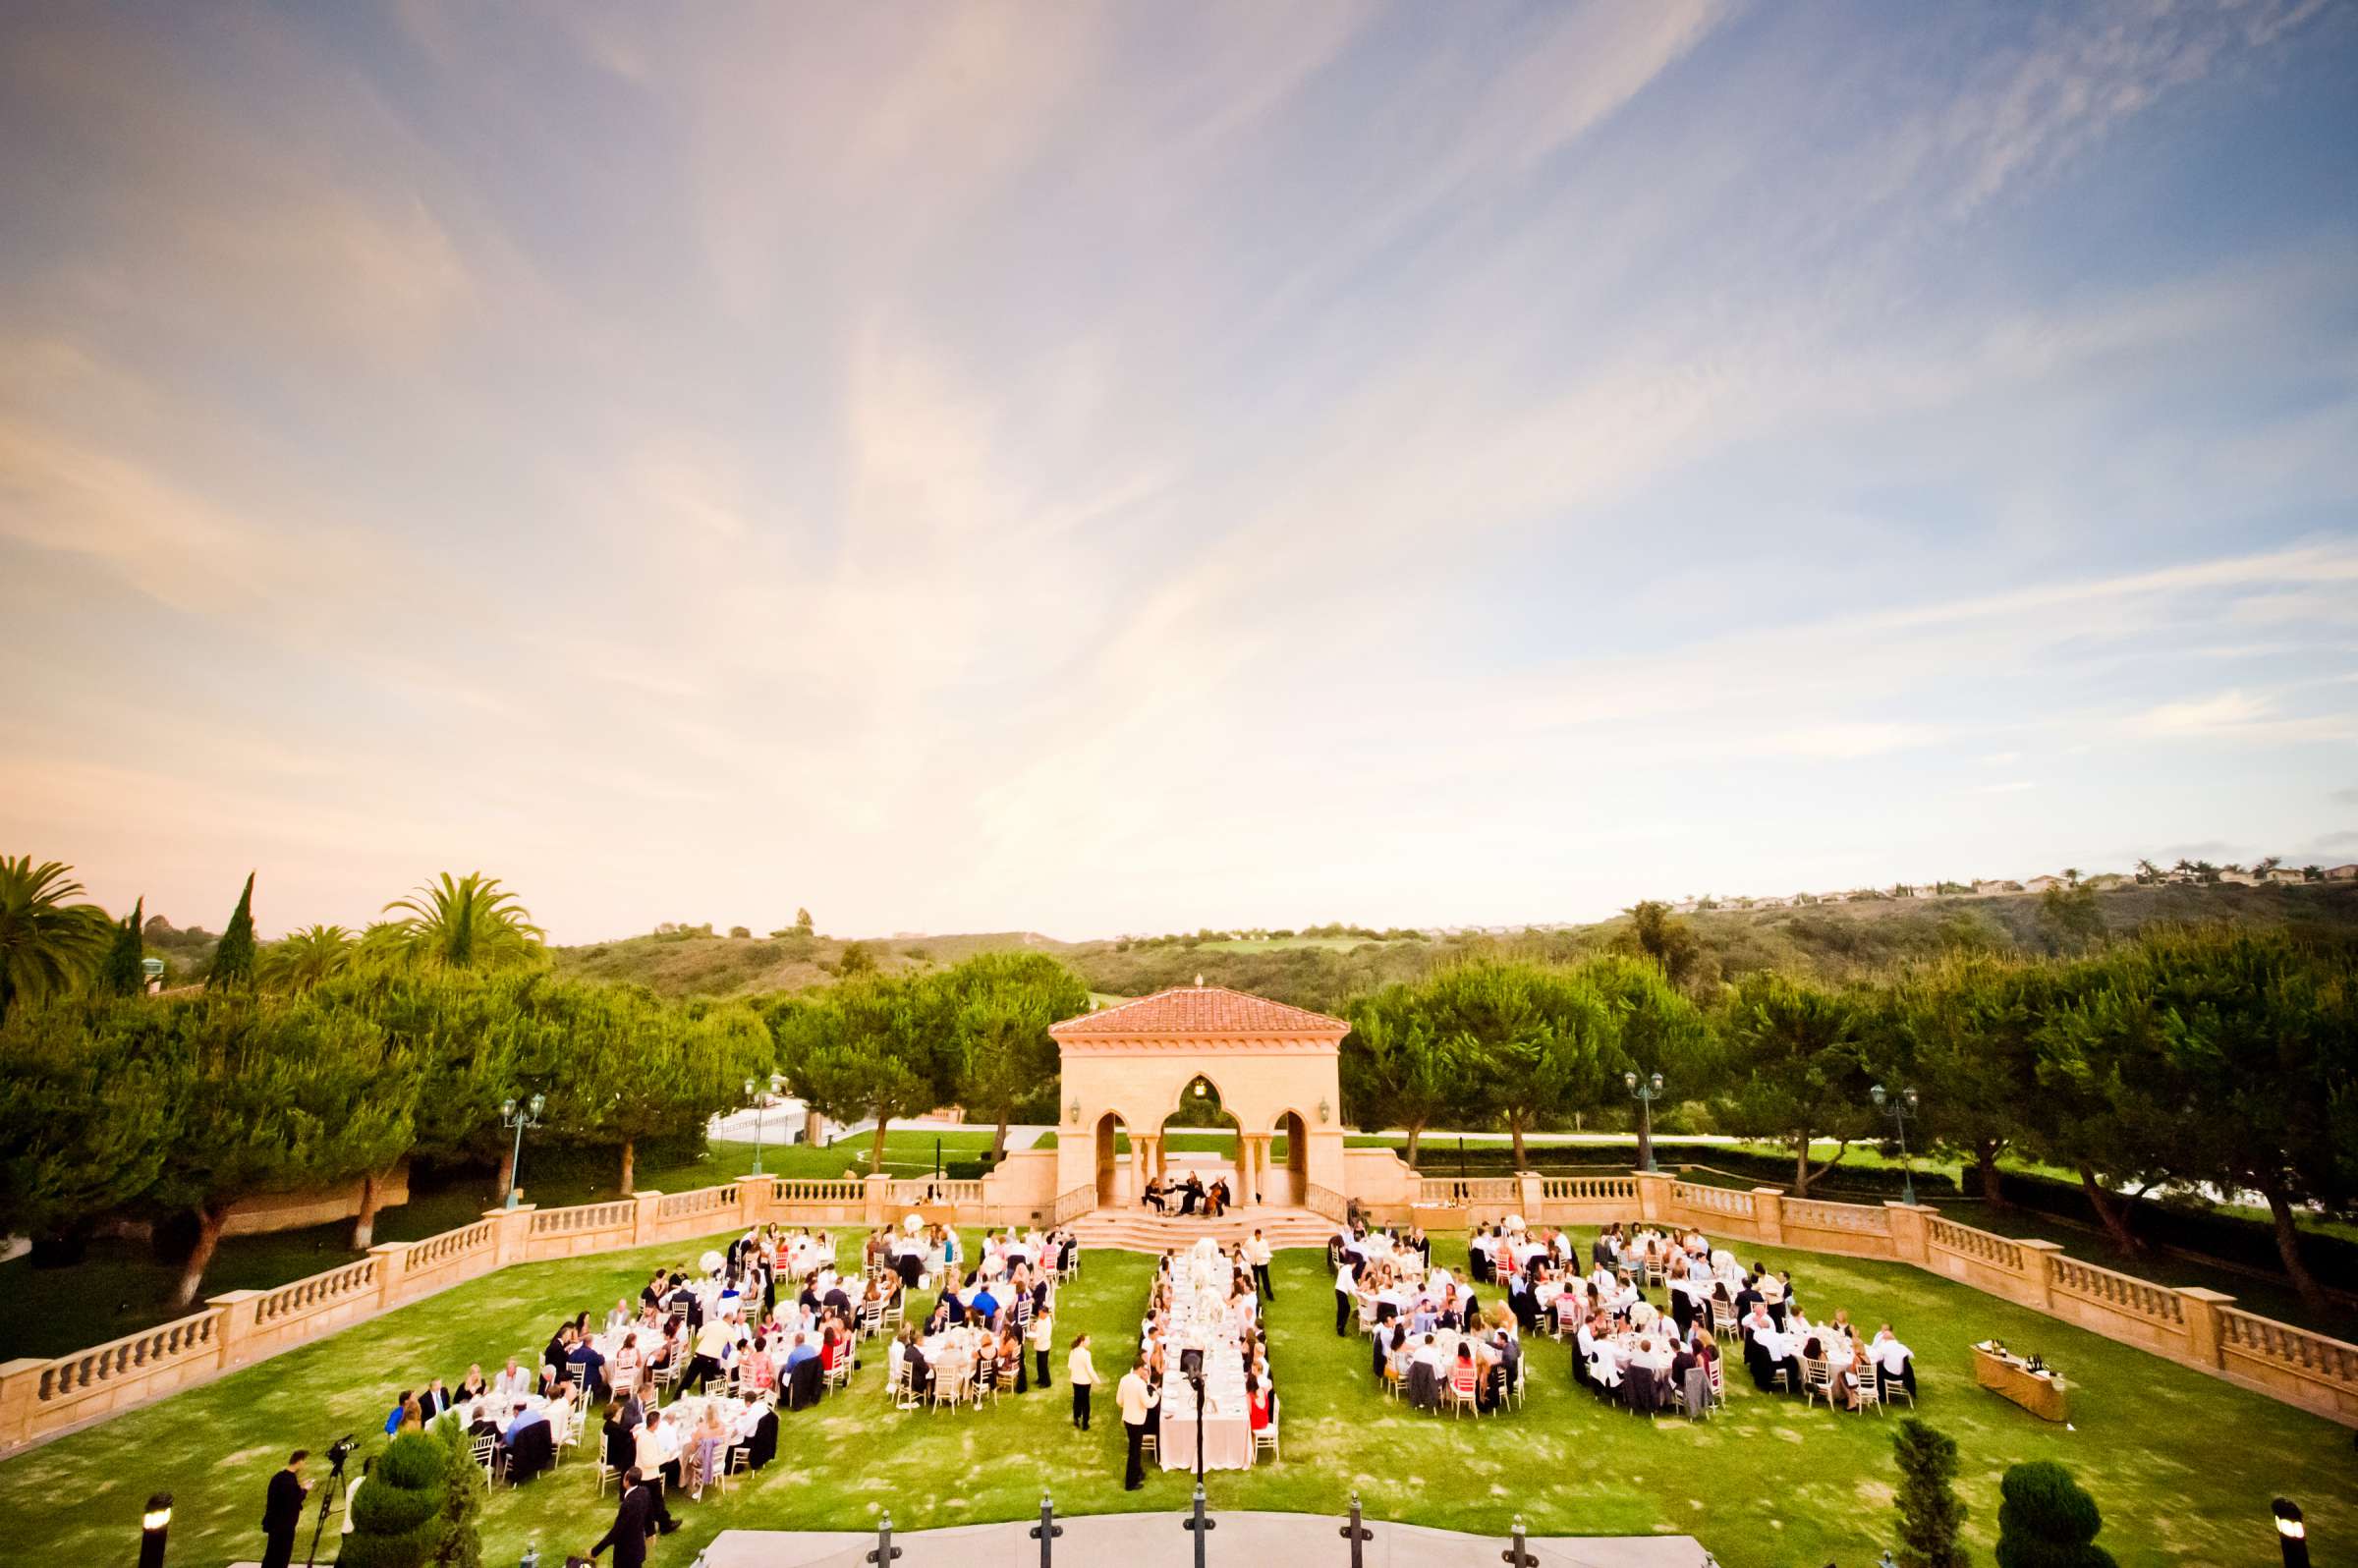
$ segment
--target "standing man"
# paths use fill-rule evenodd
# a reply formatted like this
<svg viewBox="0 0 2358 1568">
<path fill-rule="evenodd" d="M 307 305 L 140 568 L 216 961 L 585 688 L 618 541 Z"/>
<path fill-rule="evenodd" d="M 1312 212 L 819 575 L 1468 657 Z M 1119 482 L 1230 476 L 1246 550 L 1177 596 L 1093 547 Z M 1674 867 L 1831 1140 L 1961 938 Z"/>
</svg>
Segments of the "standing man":
<svg viewBox="0 0 2358 1568">
<path fill-rule="evenodd" d="M 309 1452 L 300 1449 L 293 1451 L 285 1467 L 272 1476 L 267 1488 L 265 1511 L 261 1526 L 265 1533 L 266 1546 L 261 1559 L 261 1568 L 287 1568 L 291 1561 L 295 1540 L 309 1488 L 301 1474 Z"/>
<path fill-rule="evenodd" d="M 1252 1268 L 1258 1292 L 1263 1302 L 1274 1301 L 1274 1292 L 1268 1269 L 1272 1259 L 1272 1251 L 1260 1228 L 1256 1228 L 1247 1246 L 1247 1257 Z"/>
<path fill-rule="evenodd" d="M 1351 1254 L 1345 1252 L 1338 1265 L 1334 1284 L 1336 1299 L 1335 1332 L 1339 1337 L 1349 1334 L 1357 1306 L 1357 1265 Z"/>
<path fill-rule="evenodd" d="M 1085 1333 L 1075 1337 L 1068 1365 L 1068 1378 L 1073 1387 L 1072 1406 L 1072 1420 L 1077 1428 L 1086 1432 L 1090 1429 L 1092 1392 L 1097 1377 L 1089 1347 L 1089 1336 Z"/>
<path fill-rule="evenodd" d="M 1150 1415 L 1159 1402 L 1159 1395 L 1151 1388 L 1146 1377 L 1147 1361 L 1143 1352 L 1117 1387 L 1117 1400 L 1125 1426 L 1127 1441 L 1126 1490 L 1141 1490 L 1144 1484 L 1143 1440 Z"/>
<path fill-rule="evenodd" d="M 652 1494 L 644 1483 L 641 1472 L 635 1467 L 625 1472 L 617 1515 L 608 1531 L 591 1549 L 590 1554 L 592 1560 L 609 1547 L 613 1547 L 615 1568 L 643 1568 L 647 1559 L 646 1540 L 655 1529 L 651 1516 Z"/>
</svg>

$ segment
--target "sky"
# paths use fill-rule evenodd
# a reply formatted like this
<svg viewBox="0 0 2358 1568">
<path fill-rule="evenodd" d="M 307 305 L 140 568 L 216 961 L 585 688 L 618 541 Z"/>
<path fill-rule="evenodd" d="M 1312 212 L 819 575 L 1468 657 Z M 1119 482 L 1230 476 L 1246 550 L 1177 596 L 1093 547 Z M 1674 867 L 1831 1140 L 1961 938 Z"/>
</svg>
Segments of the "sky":
<svg viewBox="0 0 2358 1568">
<path fill-rule="evenodd" d="M 2358 861 L 2358 6 L 2310 0 L 2066 5 L 1509 4 L 617 6 L 509 3 L 23 8 L 0 39 L 0 852 L 71 863 L 94 899 L 218 929 L 251 868 L 261 930 L 365 921 L 440 870 L 500 876 L 559 942 L 616 937 L 671 921 L 867 934 L 1029 928 L 1067 938 L 1218 925 L 1513 924 L 1597 919 L 1645 896 L 1765 894 L 2175 860 Z"/>
</svg>

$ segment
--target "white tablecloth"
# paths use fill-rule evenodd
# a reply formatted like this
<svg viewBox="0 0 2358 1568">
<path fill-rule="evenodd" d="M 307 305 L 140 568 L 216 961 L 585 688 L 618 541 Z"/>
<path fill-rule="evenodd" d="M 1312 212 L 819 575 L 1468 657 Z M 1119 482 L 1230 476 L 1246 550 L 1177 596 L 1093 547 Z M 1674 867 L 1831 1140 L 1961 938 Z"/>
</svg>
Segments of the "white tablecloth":
<svg viewBox="0 0 2358 1568">
<path fill-rule="evenodd" d="M 1207 1471 L 1251 1469 L 1255 1450 L 1247 1412 L 1240 1392 L 1234 1396 L 1211 1395 L 1211 1412 L 1203 1425 L 1204 1462 Z M 1198 1422 L 1192 1391 L 1183 1383 L 1166 1383 L 1157 1449 L 1163 1470 L 1192 1471 L 1195 1465 Z"/>
</svg>

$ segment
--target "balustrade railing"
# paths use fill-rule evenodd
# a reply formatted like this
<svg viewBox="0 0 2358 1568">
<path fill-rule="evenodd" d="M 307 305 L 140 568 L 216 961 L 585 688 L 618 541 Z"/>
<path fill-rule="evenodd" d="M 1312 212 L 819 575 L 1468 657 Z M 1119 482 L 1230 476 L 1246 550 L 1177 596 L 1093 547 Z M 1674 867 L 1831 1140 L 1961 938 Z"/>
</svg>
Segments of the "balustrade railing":
<svg viewBox="0 0 2358 1568">
<path fill-rule="evenodd" d="M 2184 1304 L 2175 1291 L 2131 1276 L 2056 1255 L 2051 1260 L 2050 1284 L 2052 1288 L 2174 1327 L 2184 1326 Z"/>
<path fill-rule="evenodd" d="M 1304 1187 L 1303 1200 L 1304 1206 L 1324 1217 L 1339 1222 L 1347 1219 L 1349 1208 L 1348 1200 L 1344 1195 L 1324 1187 L 1306 1183 Z"/>
<path fill-rule="evenodd" d="M 37 1400 L 46 1404 L 100 1390 L 117 1378 L 143 1376 L 181 1362 L 217 1355 L 220 1313 L 210 1310 L 52 1361 L 40 1371 L 35 1392 Z"/>
<path fill-rule="evenodd" d="M 1542 1194 L 1544 1199 L 1557 1201 L 1608 1201 L 1635 1202 L 1637 1198 L 1637 1181 L 1631 1176 L 1600 1176 L 1597 1177 L 1543 1177 Z"/>
<path fill-rule="evenodd" d="M 377 1283 L 377 1263 L 375 1258 L 366 1258 L 268 1291 L 253 1301 L 253 1322 L 259 1326 L 312 1311 L 358 1292 L 375 1290 Z"/>
<path fill-rule="evenodd" d="M 890 1201 L 899 1204 L 926 1205 L 952 1204 L 980 1204 L 985 1202 L 985 1188 L 982 1180 L 954 1179 L 894 1179 L 889 1188 Z"/>
<path fill-rule="evenodd" d="M 2022 1250 L 2009 1239 L 1935 1216 L 1928 1220 L 1927 1236 L 1930 1245 L 2018 1273 L 2023 1271 Z"/>
<path fill-rule="evenodd" d="M 1864 1205 L 1787 1199 L 1781 1204 L 1782 1223 L 1786 1226 L 1837 1230 L 1872 1236 L 1888 1237 L 1891 1233 L 1888 1209 Z"/>
<path fill-rule="evenodd" d="M 1097 1202 L 1096 1188 L 1094 1183 L 1073 1188 L 1057 1196 L 1051 1207 L 1051 1224 L 1061 1225 L 1094 1209 Z"/>
<path fill-rule="evenodd" d="M 739 1189 L 735 1183 L 719 1187 L 696 1190 L 684 1193 L 664 1195 L 658 1204 L 658 1221 L 668 1221 L 698 1217 L 736 1207 L 739 1202 Z"/>
<path fill-rule="evenodd" d="M 605 1203 L 536 1210 L 533 1213 L 530 1231 L 533 1236 L 569 1235 L 590 1231 L 630 1226 L 634 1224 L 637 1205 L 631 1199 Z"/>
<path fill-rule="evenodd" d="M 827 1179 L 781 1179 L 776 1180 L 776 1201 L 785 1204 L 858 1204 L 865 1201 L 865 1182 L 861 1180 Z"/>
<path fill-rule="evenodd" d="M 2279 1370 L 2297 1372 L 2358 1393 L 2358 1346 L 2233 1309 L 2221 1308 L 2219 1314 L 2222 1347 L 2269 1363 Z"/>
<path fill-rule="evenodd" d="M 1519 1182 L 1513 1177 L 1488 1178 L 1424 1177 L 1421 1186 L 1425 1200 L 1459 1206 L 1481 1204 L 1514 1203 L 1520 1196 Z"/>
<path fill-rule="evenodd" d="M 1705 1184 L 1674 1182 L 1671 1189 L 1674 1201 L 1685 1205 L 1727 1216 L 1749 1220 L 1757 1217 L 1753 1194 Z"/>
<path fill-rule="evenodd" d="M 404 1274 L 419 1274 L 476 1252 L 495 1247 L 495 1221 L 484 1220 L 428 1238 L 413 1245 L 404 1256 Z"/>
</svg>

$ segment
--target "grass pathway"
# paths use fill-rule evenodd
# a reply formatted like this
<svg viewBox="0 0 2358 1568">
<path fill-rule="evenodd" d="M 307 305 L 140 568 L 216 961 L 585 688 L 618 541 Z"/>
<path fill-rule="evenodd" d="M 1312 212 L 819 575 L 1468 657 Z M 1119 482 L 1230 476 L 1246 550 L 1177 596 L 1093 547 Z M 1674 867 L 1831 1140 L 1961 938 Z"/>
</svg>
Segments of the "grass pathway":
<svg viewBox="0 0 2358 1568">
<path fill-rule="evenodd" d="M 1518 1512 L 1540 1533 L 1694 1533 L 1730 1568 L 1871 1563 L 1890 1540 L 1890 1421 L 1807 1410 L 1731 1378 L 1732 1409 L 1711 1424 L 1648 1423 L 1606 1410 L 1571 1384 L 1562 1347 L 1535 1345 L 1528 1409 L 1480 1424 L 1415 1415 L 1375 1392 L 1364 1339 L 1335 1337 L 1322 1254 L 1281 1254 L 1269 1325 L 1285 1419 L 1283 1462 L 1209 1482 L 1215 1507 L 1338 1512 L 1356 1487 L 1373 1517 L 1502 1534 Z M 2358 1540 L 2358 1467 L 2346 1429 L 1900 1265 L 1765 1253 L 1793 1271 L 1805 1302 L 1821 1313 L 1845 1304 L 1865 1323 L 1890 1316 L 1918 1351 L 1927 1388 L 1922 1415 L 1959 1439 L 1976 1556 L 1988 1560 L 2001 1470 L 2021 1458 L 2055 1457 L 2070 1465 L 2106 1513 L 2105 1543 L 2127 1568 L 2193 1562 L 2259 1567 L 2276 1560 L 2267 1504 L 2279 1491 L 2301 1500 L 2319 1542 Z M 369 1452 L 391 1393 L 428 1373 L 539 1346 L 555 1316 L 634 1292 L 651 1265 L 696 1256 L 700 1243 L 511 1269 L 0 1464 L 0 1496 L 15 1560 L 88 1563 L 129 1560 L 140 1503 L 152 1488 L 176 1493 L 172 1563 L 204 1568 L 254 1554 L 261 1487 L 288 1448 L 358 1430 Z M 1073 1432 L 1061 1377 L 1064 1342 L 1086 1328 L 1109 1376 L 1132 1351 L 1151 1259 L 1095 1252 L 1062 1297 L 1056 1389 L 956 1414 L 894 1412 L 882 1398 L 875 1356 L 846 1394 L 783 1421 L 778 1462 L 731 1496 L 677 1507 L 686 1528 L 656 1548 L 661 1568 L 681 1568 L 722 1528 L 865 1528 L 887 1507 L 903 1529 L 1034 1515 L 1043 1487 L 1069 1512 L 1182 1509 L 1191 1484 L 1185 1473 L 1154 1473 L 1143 1494 L 1120 1491 L 1121 1433 L 1106 1391 L 1091 1434 Z M 545 1563 L 586 1547 L 606 1527 L 613 1499 L 593 1500 L 590 1465 L 573 1459 L 551 1477 L 492 1501 L 483 1560 L 511 1564 L 533 1542 Z M 2077 1379 L 2074 1431 L 2045 1425 L 1972 1386 L 1963 1347 L 1989 1331 L 2046 1355 Z"/>
</svg>

